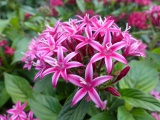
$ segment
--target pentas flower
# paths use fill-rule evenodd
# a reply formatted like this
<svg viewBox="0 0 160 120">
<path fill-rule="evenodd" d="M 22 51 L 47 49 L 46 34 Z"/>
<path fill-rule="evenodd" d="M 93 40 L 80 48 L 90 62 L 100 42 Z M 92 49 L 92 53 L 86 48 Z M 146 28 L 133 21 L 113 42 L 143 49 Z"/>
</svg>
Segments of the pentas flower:
<svg viewBox="0 0 160 120">
<path fill-rule="evenodd" d="M 9 55 L 13 55 L 15 50 L 15 49 L 8 46 L 6 47 L 4 52 Z"/>
<path fill-rule="evenodd" d="M 134 26 L 140 29 L 145 29 L 143 30 L 147 29 L 148 26 L 146 22 L 147 22 L 146 15 L 145 13 L 141 12 L 133 12 L 129 15 L 128 19 L 128 23 L 130 26 Z"/>
<path fill-rule="evenodd" d="M 4 46 L 7 45 L 9 43 L 5 40 L 1 40 L 0 42 L 0 46 L 2 47 L 6 47 Z"/>
<path fill-rule="evenodd" d="M 12 107 L 14 108 L 7 110 L 7 113 L 11 114 L 11 116 L 10 120 L 26 120 L 27 115 L 25 115 L 27 114 L 23 111 L 27 104 L 28 103 L 25 103 L 21 105 L 21 103 L 22 102 L 18 101 L 15 106 Z"/>
<path fill-rule="evenodd" d="M 151 10 L 147 11 L 147 14 L 149 14 L 149 16 L 153 25 L 156 26 L 160 26 L 160 6 L 154 5 L 149 9 Z"/>
<path fill-rule="evenodd" d="M 109 80 L 113 77 L 108 75 L 97 77 L 93 79 L 93 69 L 92 64 L 88 64 L 85 71 L 85 79 L 77 75 L 69 74 L 68 77 L 69 81 L 74 84 L 78 86 L 79 87 L 81 87 L 77 92 L 73 98 L 72 102 L 72 106 L 76 104 L 79 101 L 87 94 L 88 94 L 91 100 L 99 107 L 103 110 L 104 110 L 106 106 L 105 102 L 102 101 L 99 96 L 95 88 L 95 87 L 100 85 Z"/>
<path fill-rule="evenodd" d="M 149 5 L 151 4 L 151 0 L 134 0 L 134 1 L 136 4 L 144 6 Z"/>
<path fill-rule="evenodd" d="M 110 86 L 105 86 L 109 84 L 107 81 L 111 79 L 111 84 L 114 84 L 114 80 L 118 81 L 127 74 L 129 70 L 128 67 L 121 73 L 117 79 L 112 79 L 112 72 L 116 63 L 120 62 L 127 65 L 127 56 L 140 56 L 145 57 L 145 46 L 138 40 L 131 36 L 128 32 L 129 28 L 127 27 L 125 31 L 122 31 L 120 27 L 116 25 L 115 21 L 109 17 L 103 19 L 98 15 L 90 17 L 87 13 L 84 17 L 78 15 L 76 19 L 69 19 L 69 21 L 61 22 L 62 21 L 57 21 L 54 27 L 47 25 L 46 29 L 36 38 L 32 40 L 24 57 L 22 58 L 25 63 L 24 67 L 30 69 L 33 65 L 37 71 L 38 70 L 37 74 L 35 76 L 34 80 L 39 77 L 42 78 L 49 74 L 52 74 L 52 83 L 54 88 L 56 88 L 59 77 L 63 78 L 67 82 L 69 82 L 81 88 L 77 92 L 72 101 L 72 105 L 74 105 L 86 96 L 87 100 L 92 100 L 96 105 L 102 109 L 105 109 L 106 105 L 106 98 L 103 102 L 98 94 L 102 91 L 106 92 L 105 88 Z M 107 72 L 100 72 L 106 69 Z M 115 92 L 109 89 L 112 94 Z M 117 97 L 120 95 L 116 93 Z"/>
<path fill-rule="evenodd" d="M 56 88 L 57 82 L 59 78 L 60 74 L 63 78 L 63 79 L 67 81 L 67 69 L 77 67 L 82 66 L 84 65 L 80 63 L 75 61 L 69 62 L 69 60 L 73 58 L 77 53 L 76 52 L 72 52 L 69 54 L 64 58 L 62 47 L 59 47 L 57 54 L 57 60 L 51 57 L 48 57 L 45 61 L 52 66 L 48 68 L 42 73 L 42 76 L 44 76 L 51 73 L 54 73 L 52 77 L 52 83 L 55 88 Z"/>
<path fill-rule="evenodd" d="M 64 4 L 62 0 L 50 0 L 50 5 L 53 6 L 62 6 Z"/>
</svg>

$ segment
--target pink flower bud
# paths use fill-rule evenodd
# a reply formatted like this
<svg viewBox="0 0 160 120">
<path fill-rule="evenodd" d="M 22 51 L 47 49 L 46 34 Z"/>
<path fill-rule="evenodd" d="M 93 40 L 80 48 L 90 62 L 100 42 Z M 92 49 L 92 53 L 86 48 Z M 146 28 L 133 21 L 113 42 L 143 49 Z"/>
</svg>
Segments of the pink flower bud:
<svg viewBox="0 0 160 120">
<path fill-rule="evenodd" d="M 108 87 L 104 89 L 112 94 L 112 95 L 117 96 L 118 96 L 119 98 L 120 94 L 117 90 L 116 88 L 112 87 Z"/>
</svg>

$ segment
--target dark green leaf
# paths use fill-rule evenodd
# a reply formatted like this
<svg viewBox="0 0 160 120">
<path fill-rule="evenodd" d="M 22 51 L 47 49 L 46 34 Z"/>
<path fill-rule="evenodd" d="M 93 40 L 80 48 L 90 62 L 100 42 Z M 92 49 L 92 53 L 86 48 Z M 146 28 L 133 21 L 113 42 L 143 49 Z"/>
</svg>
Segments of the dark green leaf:
<svg viewBox="0 0 160 120">
<path fill-rule="evenodd" d="M 160 102 L 152 96 L 149 94 L 143 92 L 139 90 L 131 88 L 129 90 L 129 88 L 127 89 L 120 89 L 119 91 L 121 95 L 122 100 L 123 99 L 129 104 L 134 107 L 138 107 L 146 109 L 152 111 L 159 111 L 160 113 Z"/>
<path fill-rule="evenodd" d="M 131 68 L 131 69 L 127 75 L 120 81 L 120 88 L 136 88 L 141 90 L 145 92 L 150 92 L 156 85 L 158 81 L 158 74 L 157 70 L 150 65 L 150 63 L 144 60 L 140 61 L 133 61 L 129 63 L 129 64 Z"/>
<path fill-rule="evenodd" d="M 91 103 L 89 103 L 85 100 L 83 100 L 76 104 L 75 106 L 71 107 L 71 103 L 73 98 L 73 95 L 71 95 L 68 99 L 67 101 L 62 108 L 61 112 L 59 113 L 58 118 L 57 120 L 83 120 L 85 115 L 87 112 L 89 108 L 90 104 Z"/>
<path fill-rule="evenodd" d="M 56 98 L 49 96 L 39 94 L 35 94 L 35 92 L 31 98 L 29 98 L 29 105 L 32 111 L 33 111 L 37 118 L 39 118 L 41 120 L 57 120 L 58 113 L 60 112 L 61 108 L 61 106 Z"/>
<path fill-rule="evenodd" d="M 0 84 L 0 107 L 1 107 L 8 101 L 9 97 L 10 97 L 6 91 L 5 87 L 4 82 L 1 81 Z"/>
<path fill-rule="evenodd" d="M 99 113 L 91 117 L 90 120 L 116 120 L 116 118 L 114 116 L 107 112 L 102 112 L 104 113 Z"/>
<path fill-rule="evenodd" d="M 16 102 L 19 100 L 22 102 L 26 102 L 27 101 L 29 96 L 30 96 L 31 92 L 31 90 L 32 90 L 30 85 L 27 80 L 21 77 L 8 74 L 9 73 L 4 73 L 5 82 L 5 86 L 8 93 L 12 98 L 13 101 Z"/>
</svg>

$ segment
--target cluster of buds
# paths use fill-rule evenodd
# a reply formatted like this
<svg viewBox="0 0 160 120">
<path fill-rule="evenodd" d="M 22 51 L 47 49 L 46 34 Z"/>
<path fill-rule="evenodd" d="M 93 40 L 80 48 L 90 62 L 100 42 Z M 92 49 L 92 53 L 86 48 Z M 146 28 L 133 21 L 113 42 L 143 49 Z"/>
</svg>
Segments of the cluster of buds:
<svg viewBox="0 0 160 120">
<path fill-rule="evenodd" d="M 19 101 L 15 104 L 17 105 L 14 105 L 12 109 L 7 110 L 7 113 L 9 114 L 5 115 L 0 115 L 0 120 L 39 120 L 37 118 L 33 118 L 33 112 L 31 111 L 28 112 L 30 113 L 26 113 L 24 110 L 27 104 L 28 103 L 25 103 L 21 105 L 21 102 Z"/>
<path fill-rule="evenodd" d="M 98 93 L 102 90 L 111 92 L 115 95 L 119 96 L 120 95 L 112 90 L 115 89 L 110 87 L 118 81 L 127 74 L 130 68 L 128 66 L 121 71 L 116 77 L 113 74 L 114 65 L 120 62 L 127 65 L 126 57 L 131 56 L 140 56 L 145 57 L 145 49 L 142 43 L 131 36 L 128 32 L 129 27 L 127 26 L 125 31 L 121 31 L 121 30 L 110 17 L 102 19 L 99 15 L 90 18 L 87 14 L 83 17 L 77 15 L 77 19 L 71 19 L 67 22 L 63 22 L 57 21 L 54 27 L 47 26 L 45 30 L 36 38 L 32 40 L 25 55 L 22 60 L 25 62 L 24 68 L 28 68 L 29 71 L 33 65 L 38 72 L 35 76 L 35 81 L 39 76 L 41 79 L 45 76 L 52 73 L 52 84 L 55 89 L 59 78 L 61 77 L 67 82 L 69 82 L 79 87 L 79 88 L 72 101 L 72 106 L 81 100 L 85 96 L 94 102 L 96 106 L 101 108 L 102 110 L 106 108 L 106 101 L 101 99 Z"/>
</svg>

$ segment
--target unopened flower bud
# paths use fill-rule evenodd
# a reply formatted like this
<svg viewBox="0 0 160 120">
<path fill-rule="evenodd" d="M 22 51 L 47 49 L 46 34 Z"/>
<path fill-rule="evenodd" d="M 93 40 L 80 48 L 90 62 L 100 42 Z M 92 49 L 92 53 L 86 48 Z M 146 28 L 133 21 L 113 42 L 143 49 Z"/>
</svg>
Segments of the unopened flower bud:
<svg viewBox="0 0 160 120">
<path fill-rule="evenodd" d="M 112 95 L 117 96 L 118 96 L 119 98 L 120 94 L 117 90 L 116 88 L 112 87 L 108 87 L 104 89 L 112 94 Z"/>
</svg>

